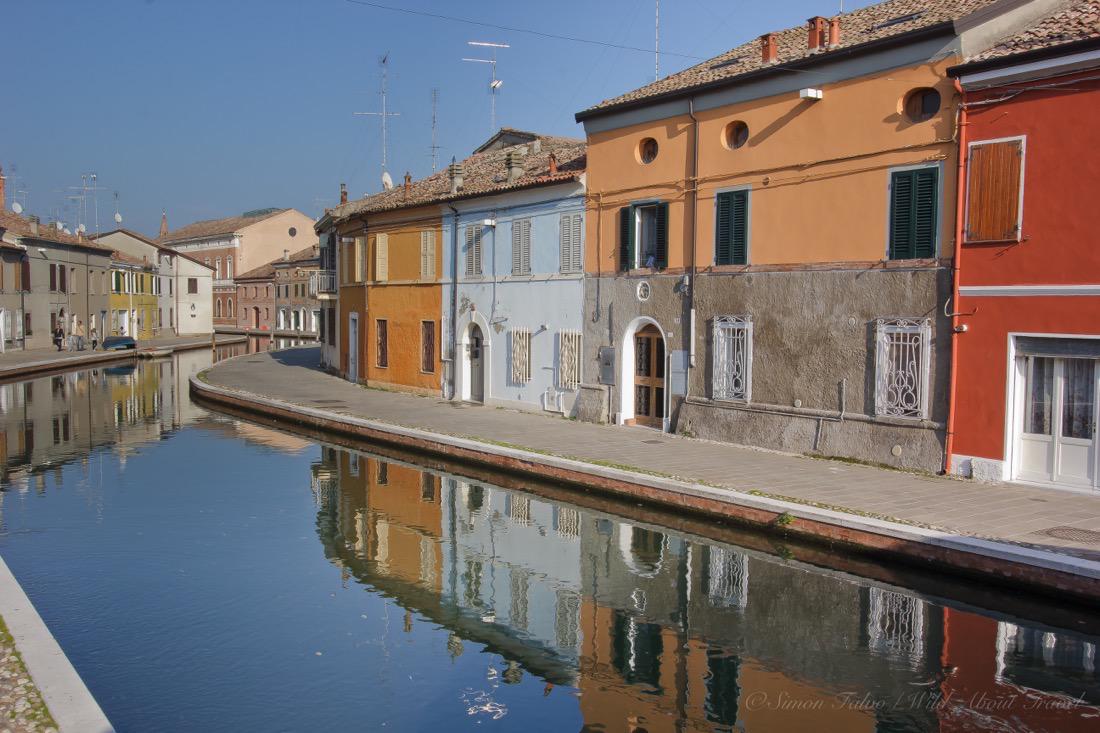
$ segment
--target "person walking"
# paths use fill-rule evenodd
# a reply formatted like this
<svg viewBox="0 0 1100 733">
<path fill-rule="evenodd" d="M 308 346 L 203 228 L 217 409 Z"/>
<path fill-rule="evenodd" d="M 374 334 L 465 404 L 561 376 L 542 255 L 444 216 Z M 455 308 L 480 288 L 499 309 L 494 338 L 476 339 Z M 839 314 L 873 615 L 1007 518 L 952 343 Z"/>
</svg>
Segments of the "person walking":
<svg viewBox="0 0 1100 733">
<path fill-rule="evenodd" d="M 99 339 L 98 338 L 98 333 L 96 327 L 92 326 L 89 336 L 91 341 L 91 350 L 94 352 L 97 348 Z"/>
<path fill-rule="evenodd" d="M 53 333 L 53 340 L 57 348 L 58 352 L 62 351 L 64 340 L 64 333 L 61 323 L 57 324 Z"/>
<path fill-rule="evenodd" d="M 83 351 L 85 348 L 85 328 L 82 321 L 78 320 L 75 331 L 76 347 L 78 351 Z"/>
</svg>

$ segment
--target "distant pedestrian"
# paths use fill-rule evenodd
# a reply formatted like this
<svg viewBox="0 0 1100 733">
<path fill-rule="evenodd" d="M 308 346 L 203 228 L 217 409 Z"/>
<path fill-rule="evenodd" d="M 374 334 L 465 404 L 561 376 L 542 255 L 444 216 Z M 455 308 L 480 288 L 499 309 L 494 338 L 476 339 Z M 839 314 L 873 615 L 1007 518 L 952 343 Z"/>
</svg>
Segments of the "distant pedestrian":
<svg viewBox="0 0 1100 733">
<path fill-rule="evenodd" d="M 90 338 L 92 346 L 91 349 L 94 352 L 97 348 L 99 339 L 97 329 L 93 326 L 90 331 Z"/>
<path fill-rule="evenodd" d="M 62 347 L 64 342 L 64 332 L 62 326 L 58 323 L 53 333 L 53 340 L 57 348 L 58 352 L 62 351 Z"/>
<path fill-rule="evenodd" d="M 78 351 L 83 351 L 85 348 L 85 328 L 82 321 L 78 321 L 75 331 L 76 345 Z"/>
</svg>

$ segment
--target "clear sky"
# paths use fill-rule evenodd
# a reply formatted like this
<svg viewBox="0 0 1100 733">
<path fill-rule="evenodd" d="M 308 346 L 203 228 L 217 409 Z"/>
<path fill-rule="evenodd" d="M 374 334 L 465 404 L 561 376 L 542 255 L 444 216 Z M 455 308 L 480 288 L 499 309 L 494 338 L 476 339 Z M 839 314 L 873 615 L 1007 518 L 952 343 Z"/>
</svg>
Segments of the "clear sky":
<svg viewBox="0 0 1100 733">
<path fill-rule="evenodd" d="M 379 190 L 382 150 L 378 117 L 355 117 L 352 112 L 380 110 L 380 56 L 389 52 L 389 109 L 401 113 L 389 123 L 389 171 L 398 182 L 406 170 L 417 178 L 431 173 L 431 89 L 438 88 L 439 165 L 467 155 L 490 134 L 488 65 L 459 61 L 486 51 L 466 46 L 468 39 L 512 44 L 498 53 L 498 76 L 505 81 L 497 102 L 497 124 L 548 133 L 583 136 L 572 115 L 590 105 L 654 80 L 654 54 L 546 38 L 373 8 L 342 0 L 2 0 L 3 52 L 0 63 L 6 96 L 0 111 L 0 161 L 8 178 L 8 206 L 18 188 L 29 212 L 76 224 L 76 205 L 67 197 L 79 192 L 82 173 L 97 172 L 100 230 L 113 228 L 115 190 L 125 226 L 155 236 L 163 208 L 173 229 L 199 219 L 236 215 L 253 208 L 293 206 L 315 217 L 337 201 L 339 182 L 346 182 L 353 198 Z M 380 0 L 381 4 L 651 49 L 654 41 L 654 0 L 559 0 L 555 2 Z M 661 49 L 706 59 L 769 30 L 800 24 L 811 16 L 835 14 L 840 1 L 663 0 L 661 10 Z M 661 76 L 698 62 L 691 58 L 661 54 Z M 87 228 L 95 229 L 90 197 Z M 871 4 L 849 0 L 844 9 Z"/>
</svg>

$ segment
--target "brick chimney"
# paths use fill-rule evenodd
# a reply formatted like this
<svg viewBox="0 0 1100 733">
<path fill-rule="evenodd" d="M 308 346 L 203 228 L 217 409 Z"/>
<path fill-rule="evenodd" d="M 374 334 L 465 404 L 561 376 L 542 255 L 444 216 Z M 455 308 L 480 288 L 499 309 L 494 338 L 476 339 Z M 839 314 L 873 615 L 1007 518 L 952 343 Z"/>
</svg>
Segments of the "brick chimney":
<svg viewBox="0 0 1100 733">
<path fill-rule="evenodd" d="M 558 173 L 558 162 L 554 153 L 550 153 L 548 159 L 549 171 L 549 175 L 554 175 Z"/>
<path fill-rule="evenodd" d="M 768 33 L 760 36 L 761 48 L 761 61 L 766 64 L 771 64 L 777 62 L 777 43 L 776 34 L 772 33 Z"/>
<path fill-rule="evenodd" d="M 290 254 L 289 249 L 284 249 L 283 252 L 283 261 L 289 261 L 289 258 Z"/>
<path fill-rule="evenodd" d="M 451 194 L 456 194 L 461 190 L 463 183 L 464 171 L 462 164 L 456 162 L 455 158 L 452 158 L 452 161 L 448 168 L 448 172 L 451 184 Z"/>
<path fill-rule="evenodd" d="M 814 16 L 808 20 L 808 50 L 815 51 L 824 46 L 827 40 L 827 27 L 828 23 L 827 19 L 821 16 Z"/>
<path fill-rule="evenodd" d="M 30 224 L 31 234 L 35 237 L 39 236 L 39 230 L 40 222 L 38 217 L 32 214 L 29 218 Z"/>
<path fill-rule="evenodd" d="M 407 171 L 404 176 L 404 188 L 406 195 L 411 188 L 411 174 Z"/>
<path fill-rule="evenodd" d="M 840 45 L 841 30 L 839 17 L 836 17 L 829 19 L 828 32 L 828 39 L 827 43 L 828 47 L 833 48 Z"/>
<path fill-rule="evenodd" d="M 166 210 L 162 210 L 162 218 L 159 231 L 159 237 L 163 237 L 167 235 L 169 231 L 168 226 L 166 214 Z"/>
<path fill-rule="evenodd" d="M 340 196 L 339 198 L 340 204 L 346 204 L 348 200 L 348 195 L 347 190 L 346 183 L 340 183 Z"/>
</svg>

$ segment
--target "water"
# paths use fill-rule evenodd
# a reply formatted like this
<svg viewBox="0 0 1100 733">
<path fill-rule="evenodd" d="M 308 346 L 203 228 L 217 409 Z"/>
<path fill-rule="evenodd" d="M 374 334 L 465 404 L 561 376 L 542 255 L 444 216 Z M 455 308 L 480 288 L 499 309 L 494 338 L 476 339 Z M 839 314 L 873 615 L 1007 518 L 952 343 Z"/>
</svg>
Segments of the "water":
<svg viewBox="0 0 1100 733">
<path fill-rule="evenodd" d="M 382 449 L 351 450 L 202 409 L 188 399 L 187 377 L 210 363 L 210 352 L 199 350 L 161 361 L 71 373 L 0 386 L 5 466 L 0 483 L 0 552 L 119 731 L 485 730 L 559 731 L 1096 730 L 1100 722 L 1099 620 L 1083 612 L 828 554 L 540 484 Z"/>
</svg>

